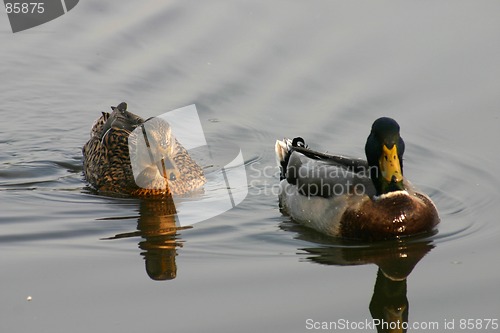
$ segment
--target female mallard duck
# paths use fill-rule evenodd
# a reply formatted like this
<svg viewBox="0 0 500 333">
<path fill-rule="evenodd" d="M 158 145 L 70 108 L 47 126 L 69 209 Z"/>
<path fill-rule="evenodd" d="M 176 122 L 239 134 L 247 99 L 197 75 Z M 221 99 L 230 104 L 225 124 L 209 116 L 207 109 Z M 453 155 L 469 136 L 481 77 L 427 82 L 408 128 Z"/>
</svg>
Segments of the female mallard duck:
<svg viewBox="0 0 500 333">
<path fill-rule="evenodd" d="M 116 107 L 112 107 L 113 113 L 103 112 L 101 117 L 96 120 L 91 130 L 90 139 L 82 148 L 85 179 L 98 191 L 104 193 L 145 197 L 154 196 L 168 196 L 174 194 L 183 194 L 201 187 L 206 182 L 202 169 L 191 159 L 186 150 L 175 138 L 168 123 L 158 118 L 150 118 L 146 120 L 128 111 L 126 103 L 121 103 Z"/>
<path fill-rule="evenodd" d="M 281 177 L 279 203 L 282 212 L 291 216 L 295 221 L 328 235 L 352 239 L 375 240 L 394 238 L 431 231 L 439 222 L 437 210 L 429 197 L 416 191 L 403 175 L 403 155 L 405 147 L 404 142 L 399 133 L 400 128 L 397 122 L 390 118 L 383 117 L 376 120 L 373 124 L 365 146 L 367 161 L 320 153 L 307 148 L 302 138 L 288 139 L 276 142 L 276 151 L 281 169 Z"/>
</svg>

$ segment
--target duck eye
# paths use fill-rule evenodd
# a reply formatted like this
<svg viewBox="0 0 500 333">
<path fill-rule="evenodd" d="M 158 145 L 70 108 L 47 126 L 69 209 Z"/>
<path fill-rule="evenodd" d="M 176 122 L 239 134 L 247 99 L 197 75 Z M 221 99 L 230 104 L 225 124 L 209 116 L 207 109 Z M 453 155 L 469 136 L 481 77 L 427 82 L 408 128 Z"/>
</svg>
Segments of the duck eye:
<svg viewBox="0 0 500 333">
<path fill-rule="evenodd" d="M 172 172 L 171 171 L 169 179 L 172 181 L 176 180 L 176 177 L 174 173 Z"/>
</svg>

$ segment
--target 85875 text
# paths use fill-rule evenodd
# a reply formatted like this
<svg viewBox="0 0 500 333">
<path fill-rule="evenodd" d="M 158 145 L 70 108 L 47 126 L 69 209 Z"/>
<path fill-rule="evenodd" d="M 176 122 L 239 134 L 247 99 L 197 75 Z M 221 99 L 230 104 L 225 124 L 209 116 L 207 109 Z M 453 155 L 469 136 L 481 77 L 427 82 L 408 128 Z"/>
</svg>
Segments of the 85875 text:
<svg viewBox="0 0 500 333">
<path fill-rule="evenodd" d="M 5 9 L 7 14 L 12 14 L 10 13 L 19 14 L 40 14 L 44 13 L 45 10 L 43 2 L 8 2 L 6 3 L 5 4 Z"/>
<path fill-rule="evenodd" d="M 490 329 L 495 330 L 499 329 L 499 324 L 498 319 L 474 319 L 471 318 L 467 319 L 460 319 L 456 321 L 455 320 L 447 321 L 445 323 L 445 329 L 462 330 L 472 330 L 477 331 L 482 330 L 486 330 Z"/>
</svg>

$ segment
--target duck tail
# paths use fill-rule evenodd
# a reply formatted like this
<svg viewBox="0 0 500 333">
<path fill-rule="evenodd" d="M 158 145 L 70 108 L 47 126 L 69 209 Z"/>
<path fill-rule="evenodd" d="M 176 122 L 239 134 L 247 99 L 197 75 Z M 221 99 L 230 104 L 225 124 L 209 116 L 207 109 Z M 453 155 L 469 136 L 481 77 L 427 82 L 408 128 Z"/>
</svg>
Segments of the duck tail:
<svg viewBox="0 0 500 333">
<path fill-rule="evenodd" d="M 280 168 L 280 181 L 286 178 L 287 167 L 289 159 L 294 147 L 302 147 L 307 148 L 304 139 L 300 137 L 297 137 L 293 139 L 284 138 L 283 140 L 277 140 L 275 145 L 275 149 L 277 161 Z"/>
</svg>

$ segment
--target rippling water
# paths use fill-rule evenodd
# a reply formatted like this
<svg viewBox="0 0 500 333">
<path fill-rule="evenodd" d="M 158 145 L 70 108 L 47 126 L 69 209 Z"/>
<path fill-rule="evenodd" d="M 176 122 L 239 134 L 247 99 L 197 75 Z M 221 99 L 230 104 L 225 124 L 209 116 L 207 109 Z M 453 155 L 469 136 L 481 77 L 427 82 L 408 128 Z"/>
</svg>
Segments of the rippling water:
<svg viewBox="0 0 500 333">
<path fill-rule="evenodd" d="M 500 43 L 498 37 L 500 4 L 492 1 L 399 2 L 317 1 L 308 2 L 180 1 L 114 1 L 82 1 L 69 13 L 49 23 L 14 35 L 10 32 L 6 15 L 0 15 L 0 92 L 0 231 L 1 267 L 0 328 L 2 332 L 87 332 L 91 331 L 152 332 L 297 332 L 310 331 L 309 323 L 347 320 L 358 323 L 389 313 L 407 316 L 411 323 L 438 322 L 440 331 L 453 320 L 457 331 L 461 319 L 500 319 L 498 194 L 500 162 L 497 144 L 500 140 Z M 370 244 L 333 240 L 296 225 L 278 211 L 276 193 L 278 181 L 273 149 L 276 138 L 302 136 L 315 149 L 361 157 L 372 121 L 383 114 L 398 119 L 406 143 L 405 174 L 434 200 L 442 217 L 437 233 L 418 239 Z M 192 103 L 197 105 L 205 135 L 215 156 L 224 156 L 206 170 L 213 176 L 241 148 L 247 173 L 248 195 L 238 207 L 189 228 L 177 229 L 168 203 L 94 195 L 83 180 L 81 151 L 95 117 L 124 100 L 131 111 L 148 118 Z M 208 199 L 219 189 L 206 190 Z"/>
</svg>

